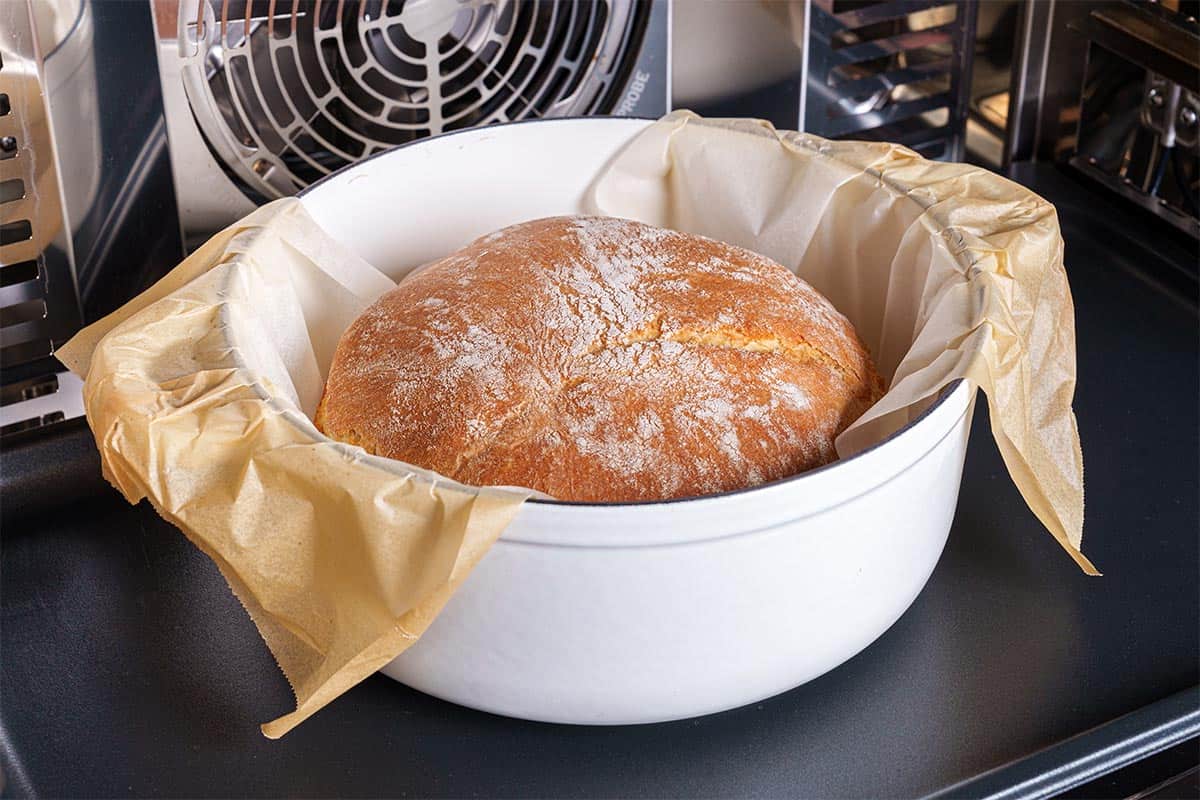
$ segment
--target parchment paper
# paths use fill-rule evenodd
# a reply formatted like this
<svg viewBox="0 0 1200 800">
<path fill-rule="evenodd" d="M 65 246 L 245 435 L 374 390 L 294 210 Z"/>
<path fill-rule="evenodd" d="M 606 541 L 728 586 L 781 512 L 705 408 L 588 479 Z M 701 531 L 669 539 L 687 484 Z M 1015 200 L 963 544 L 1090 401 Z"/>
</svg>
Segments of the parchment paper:
<svg viewBox="0 0 1200 800">
<path fill-rule="evenodd" d="M 1063 264 L 1063 245 L 1054 207 L 1023 187 L 978 167 L 927 161 L 905 147 L 881 143 L 833 141 L 794 132 L 777 132 L 769 123 L 752 120 L 704 120 L 689 112 L 675 112 L 646 131 L 615 160 L 593 189 L 592 204 L 596 212 L 627 217 L 740 245 L 774 258 L 811 283 L 851 319 L 890 384 L 888 393 L 838 439 L 838 451 L 844 458 L 907 424 L 947 383 L 963 377 L 987 393 L 993 434 L 1013 479 L 1033 512 L 1086 573 L 1099 574 L 1082 553 L 1083 471 L 1078 431 L 1071 405 L 1075 383 L 1074 309 Z"/>
<path fill-rule="evenodd" d="M 213 238 L 156 285 L 106 318 L 84 329 L 59 352 L 60 360 L 85 380 L 85 408 L 100 451 L 105 476 L 133 503 L 145 498 L 214 560 L 245 607 L 295 690 L 298 709 L 262 727 L 275 739 L 412 645 L 513 517 L 530 490 L 507 487 L 474 488 L 322 438 L 310 422 L 337 339 L 362 309 L 394 283 L 321 230 L 296 199 L 271 202 Z M 705 121 L 681 111 L 648 128 L 598 177 L 588 200 L 594 210 L 712 236 L 767 254 L 807 278 L 852 319 L 892 386 L 888 394 L 837 442 L 844 456 L 902 426 L 952 380 L 963 377 L 989 393 L 993 430 L 1012 475 L 1034 511 L 1086 572 L 1095 571 L 1080 552 L 1083 467 L 1070 403 L 1074 384 L 1073 314 L 1054 209 L 1027 190 L 976 168 L 930 163 L 899 146 L 825 141 L 751 121 Z"/>
<path fill-rule="evenodd" d="M 395 283 L 324 234 L 296 199 L 270 203 L 212 239 L 155 286 L 113 314 L 81 332 L 60 351 L 59 359 L 83 377 L 87 419 L 97 438 L 105 476 L 134 504 L 144 497 L 215 561 L 254 621 L 296 693 L 298 710 L 263 726 L 264 734 L 275 739 L 402 652 L 421 635 L 452 593 L 511 520 L 528 492 L 501 488 L 472 489 L 416 469 L 323 440 L 309 422 L 324 385 L 318 354 L 326 367 L 337 338 L 364 307 Z M 230 339 L 258 344 L 255 353 L 238 349 Z M 229 328 L 246 326 L 246 335 L 229 336 Z"/>
</svg>

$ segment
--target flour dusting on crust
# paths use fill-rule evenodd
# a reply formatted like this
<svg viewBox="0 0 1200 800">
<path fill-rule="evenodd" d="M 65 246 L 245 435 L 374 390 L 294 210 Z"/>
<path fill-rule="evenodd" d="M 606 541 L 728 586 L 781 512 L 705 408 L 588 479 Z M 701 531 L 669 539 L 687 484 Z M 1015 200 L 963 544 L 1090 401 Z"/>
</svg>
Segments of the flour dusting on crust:
<svg viewBox="0 0 1200 800">
<path fill-rule="evenodd" d="M 823 464 L 835 458 L 832 439 L 882 394 L 882 384 L 848 321 L 807 284 L 765 257 L 719 242 L 614 218 L 558 217 L 515 225 L 487 236 L 413 276 L 379 299 L 346 331 L 337 349 L 317 421 L 326 433 L 375 452 L 440 472 L 465 483 L 524 485 L 562 499 L 627 501 L 688 496 L 753 486 Z"/>
</svg>

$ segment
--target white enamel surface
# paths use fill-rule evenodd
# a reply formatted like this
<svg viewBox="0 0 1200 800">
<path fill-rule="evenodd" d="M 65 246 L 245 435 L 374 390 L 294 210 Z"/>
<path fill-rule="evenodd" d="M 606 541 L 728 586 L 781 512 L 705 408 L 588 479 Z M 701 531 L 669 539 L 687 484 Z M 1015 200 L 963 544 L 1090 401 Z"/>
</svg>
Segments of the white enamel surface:
<svg viewBox="0 0 1200 800">
<path fill-rule="evenodd" d="M 888 628 L 918 595 L 941 553 L 953 515 L 966 440 L 968 414 L 964 413 L 940 442 L 897 477 L 848 502 L 805 517 L 762 528 L 754 515 L 744 515 L 739 526 L 722 517 L 678 526 L 703 542 L 606 548 L 532 545 L 500 540 L 421 640 L 383 672 L 435 696 L 496 713 L 555 722 L 613 724 L 659 721 L 698 715 L 754 702 L 815 678 L 854 655 Z M 610 525 L 635 529 L 645 524 L 636 508 L 609 514 Z M 543 524 L 541 509 L 527 505 L 512 533 Z M 803 482 L 796 483 L 792 504 L 799 512 L 805 505 Z"/>
<path fill-rule="evenodd" d="M 875 640 L 905 611 L 924 585 L 942 551 L 954 513 L 973 403 L 969 387 L 960 384 L 948 397 L 894 437 L 842 463 L 756 490 L 680 502 L 606 506 L 528 503 L 420 641 L 382 671 L 414 688 L 471 707 L 534 720 L 598 724 L 651 722 L 693 716 L 746 704 L 797 686 L 835 667 Z M 466 243 L 479 235 L 520 220 L 581 211 L 584 193 L 598 171 L 648 122 L 625 119 L 552 120 L 484 129 L 433 139 L 374 158 L 327 179 L 303 196 L 307 209 L 326 230 L 395 278 Z"/>
<path fill-rule="evenodd" d="M 602 119 L 561 119 L 488 127 L 425 140 L 358 164 L 325 179 L 302 196 L 306 209 L 334 237 L 358 251 L 365 259 L 394 278 L 465 245 L 481 235 L 521 220 L 581 212 L 584 194 L 596 173 L 649 121 L 626 118 Z"/>
</svg>

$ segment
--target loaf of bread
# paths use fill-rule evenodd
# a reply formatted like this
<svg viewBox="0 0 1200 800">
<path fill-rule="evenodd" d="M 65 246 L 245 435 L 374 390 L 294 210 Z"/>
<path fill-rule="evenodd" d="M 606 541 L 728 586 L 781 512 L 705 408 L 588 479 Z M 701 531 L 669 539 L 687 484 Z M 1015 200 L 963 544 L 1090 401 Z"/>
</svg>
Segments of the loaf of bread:
<svg viewBox="0 0 1200 800">
<path fill-rule="evenodd" d="M 834 438 L 882 395 L 883 384 L 850 322 L 808 284 L 766 257 L 720 242 L 620 219 L 599 217 L 557 217 L 521 223 L 488 235 L 406 279 L 370 306 L 344 333 L 336 350 L 315 424 L 328 436 L 475 485 L 521 485 L 569 501 L 630 502 L 693 496 L 745 488 L 798 473 L 835 460 Z"/>
</svg>

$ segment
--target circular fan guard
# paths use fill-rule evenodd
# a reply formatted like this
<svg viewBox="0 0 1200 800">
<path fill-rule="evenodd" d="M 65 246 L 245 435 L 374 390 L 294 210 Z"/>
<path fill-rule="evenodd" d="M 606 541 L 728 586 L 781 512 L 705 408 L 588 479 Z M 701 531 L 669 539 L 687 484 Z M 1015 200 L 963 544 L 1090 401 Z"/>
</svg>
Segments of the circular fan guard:
<svg viewBox="0 0 1200 800">
<path fill-rule="evenodd" d="M 601 112 L 635 56 L 646 21 L 636 0 L 316 0 L 181 0 L 180 41 L 185 50 L 183 74 L 186 93 L 200 129 L 223 165 L 256 200 L 291 194 L 334 170 L 389 147 L 445 131 L 517 119 Z"/>
</svg>

